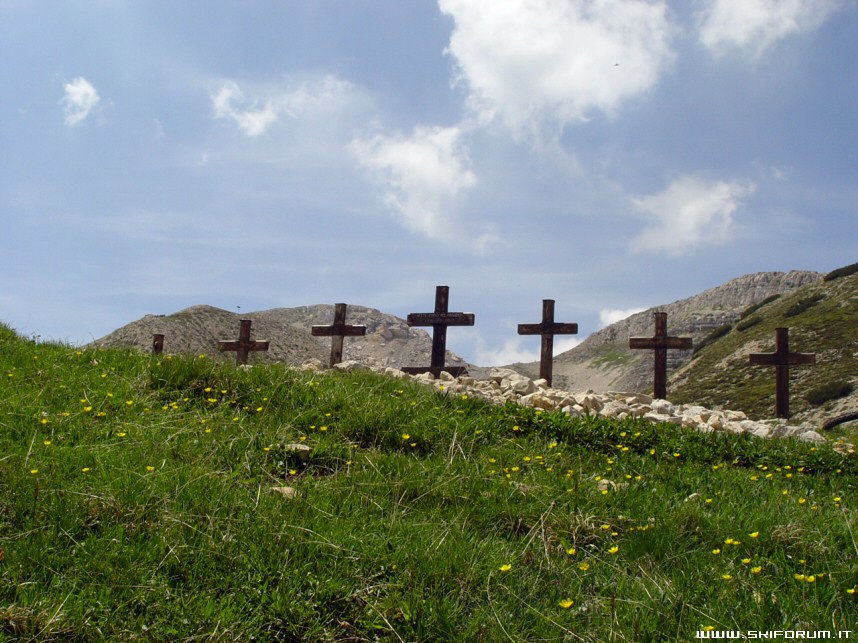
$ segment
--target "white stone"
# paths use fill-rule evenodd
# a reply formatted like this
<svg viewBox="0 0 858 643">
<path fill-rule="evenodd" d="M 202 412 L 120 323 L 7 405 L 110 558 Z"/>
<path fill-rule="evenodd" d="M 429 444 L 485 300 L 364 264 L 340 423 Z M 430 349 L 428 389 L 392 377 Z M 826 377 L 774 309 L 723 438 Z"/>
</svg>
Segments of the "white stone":
<svg viewBox="0 0 858 643">
<path fill-rule="evenodd" d="M 305 444 L 297 443 L 284 445 L 283 449 L 286 451 L 290 451 L 296 454 L 302 463 L 308 463 L 310 459 L 311 447 Z"/>
<path fill-rule="evenodd" d="M 616 418 L 621 414 L 625 413 L 627 416 L 630 409 L 625 403 L 615 401 L 610 401 L 602 407 L 599 414 L 609 417 Z"/>
<path fill-rule="evenodd" d="M 663 399 L 653 399 L 650 405 L 653 412 L 664 415 L 673 415 L 675 411 L 674 405 L 668 401 Z"/>
<path fill-rule="evenodd" d="M 817 432 L 813 430 L 809 430 L 802 433 L 798 436 L 800 440 L 808 442 L 820 443 L 827 441 L 824 437 Z"/>
<path fill-rule="evenodd" d="M 544 395 L 537 392 L 531 395 L 531 403 L 534 408 L 539 408 L 545 410 L 552 410 L 556 407 L 556 403 L 550 398 Z"/>
<path fill-rule="evenodd" d="M 298 493 L 296 489 L 292 487 L 286 486 L 276 486 L 271 488 L 271 490 L 280 494 L 286 498 L 292 498 L 296 497 Z"/>
<path fill-rule="evenodd" d="M 579 402 L 583 409 L 592 413 L 597 413 L 602 410 L 603 405 L 601 401 L 593 394 L 589 394 L 584 396 Z"/>
<path fill-rule="evenodd" d="M 298 369 L 302 371 L 316 372 L 320 371 L 324 369 L 324 365 L 321 360 L 314 358 L 304 362 Z"/>
<path fill-rule="evenodd" d="M 360 371 L 366 371 L 370 370 L 369 367 L 362 363 L 354 360 L 347 360 L 334 365 L 334 369 L 347 372 Z"/>
</svg>

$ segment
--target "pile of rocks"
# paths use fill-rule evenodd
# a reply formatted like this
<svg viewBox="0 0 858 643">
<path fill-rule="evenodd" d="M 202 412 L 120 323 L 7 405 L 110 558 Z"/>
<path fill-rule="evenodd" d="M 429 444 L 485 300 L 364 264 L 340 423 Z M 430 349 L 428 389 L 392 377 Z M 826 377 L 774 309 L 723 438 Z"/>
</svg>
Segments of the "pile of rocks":
<svg viewBox="0 0 858 643">
<path fill-rule="evenodd" d="M 392 367 L 371 369 L 393 377 L 406 378 L 429 385 L 446 394 L 481 397 L 498 404 L 510 402 L 545 410 L 560 411 L 571 416 L 598 415 L 619 420 L 631 417 L 640 417 L 655 423 L 673 424 L 703 432 L 724 431 L 735 433 L 749 433 L 760 438 L 781 437 L 792 437 L 811 442 L 825 442 L 825 438 L 816 431 L 813 425 L 806 424 L 792 425 L 783 420 L 752 421 L 741 411 L 708 409 L 697 405 L 676 405 L 666 400 L 653 398 L 644 394 L 619 392 L 595 393 L 589 390 L 575 393 L 549 387 L 544 379 L 533 380 L 510 369 L 494 368 L 487 379 L 481 380 L 468 376 L 454 377 L 445 371 L 437 378 L 428 373 L 412 376 Z M 369 369 L 365 364 L 349 361 L 334 367 L 343 370 Z M 307 364 L 304 368 L 316 369 L 321 365 Z"/>
</svg>

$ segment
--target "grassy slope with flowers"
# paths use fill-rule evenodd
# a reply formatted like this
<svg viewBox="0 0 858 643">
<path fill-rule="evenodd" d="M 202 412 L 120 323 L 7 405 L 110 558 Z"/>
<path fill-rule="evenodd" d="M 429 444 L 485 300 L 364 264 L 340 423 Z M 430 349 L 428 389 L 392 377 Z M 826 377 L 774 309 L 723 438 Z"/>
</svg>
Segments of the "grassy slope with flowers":
<svg viewBox="0 0 858 643">
<path fill-rule="evenodd" d="M 698 629 L 847 629 L 858 621 L 858 551 L 855 534 L 857 458 L 807 444 L 688 432 L 675 427 L 564 416 L 436 394 L 420 385 L 366 373 L 307 374 L 276 365 L 242 370 L 197 358 L 156 358 L 118 351 L 88 351 L 25 340 L 0 325 L 0 640 L 309 641 L 342 640 L 584 640 L 588 641 L 691 640 Z M 291 442 L 312 446 L 308 464 L 283 446 Z M 293 498 L 271 490 L 286 485 L 298 491 Z"/>
</svg>

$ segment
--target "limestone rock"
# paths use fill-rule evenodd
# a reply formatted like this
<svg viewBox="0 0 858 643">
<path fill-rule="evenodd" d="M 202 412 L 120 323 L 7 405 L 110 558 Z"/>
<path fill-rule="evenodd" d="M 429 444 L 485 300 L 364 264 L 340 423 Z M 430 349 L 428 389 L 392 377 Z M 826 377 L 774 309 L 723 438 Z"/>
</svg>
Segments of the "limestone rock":
<svg viewBox="0 0 858 643">
<path fill-rule="evenodd" d="M 285 498 L 289 499 L 294 498 L 298 495 L 298 491 L 295 488 L 287 486 L 275 486 L 270 488 L 271 490 L 280 494 Z"/>
</svg>

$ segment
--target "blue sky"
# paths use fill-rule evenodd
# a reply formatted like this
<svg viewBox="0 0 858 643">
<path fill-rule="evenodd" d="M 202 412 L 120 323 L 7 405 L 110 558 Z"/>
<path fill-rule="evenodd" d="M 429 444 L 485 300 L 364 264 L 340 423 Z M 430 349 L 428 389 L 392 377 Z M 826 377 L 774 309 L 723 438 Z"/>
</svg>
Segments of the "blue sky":
<svg viewBox="0 0 858 643">
<path fill-rule="evenodd" d="M 516 324 L 539 321 L 542 298 L 556 299 L 557 321 L 578 322 L 582 338 L 625 313 L 682 298 L 749 272 L 798 269 L 829 270 L 858 260 L 858 7 L 853 0 L 591 0 L 439 0 L 147 1 L 98 0 L 62 3 L 33 0 L 0 0 L 0 214 L 3 223 L 0 319 L 25 334 L 83 344 L 147 313 L 166 314 L 200 302 L 240 312 L 342 301 L 401 315 L 432 310 L 435 285 L 450 285 L 450 309 L 476 313 L 476 327 L 450 329 L 449 348 L 483 366 L 537 358 L 539 338 L 516 336 Z"/>
</svg>

